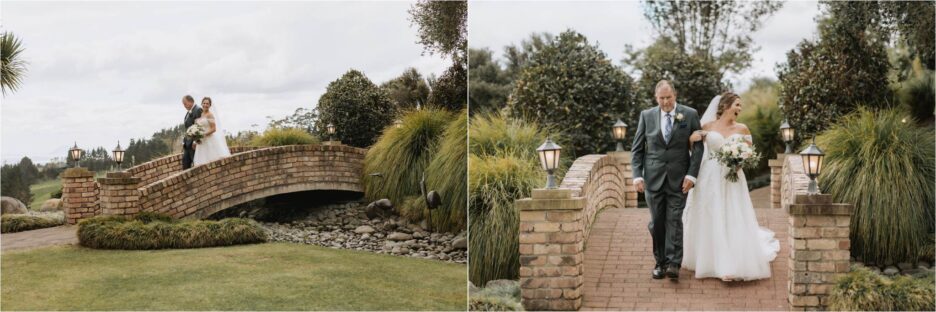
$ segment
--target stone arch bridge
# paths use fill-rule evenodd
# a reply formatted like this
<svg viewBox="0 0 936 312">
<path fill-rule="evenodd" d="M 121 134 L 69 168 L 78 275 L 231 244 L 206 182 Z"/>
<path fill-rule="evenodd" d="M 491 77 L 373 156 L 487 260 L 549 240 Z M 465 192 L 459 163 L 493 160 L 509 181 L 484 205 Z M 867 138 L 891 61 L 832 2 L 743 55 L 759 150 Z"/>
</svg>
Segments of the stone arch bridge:
<svg viewBox="0 0 936 312">
<path fill-rule="evenodd" d="M 346 191 L 363 193 L 362 174 L 365 149 L 327 143 L 323 145 L 296 145 L 261 148 L 232 147 L 232 156 L 185 170 L 181 169 L 181 154 L 167 156 L 118 172 L 108 173 L 106 177 L 94 179 L 94 173 L 82 168 L 70 168 L 63 173 L 63 199 L 67 223 L 74 224 L 83 219 L 98 215 L 122 215 L 131 216 L 143 211 L 163 212 L 177 218 L 204 218 L 221 210 L 256 199 L 287 193 L 318 190 Z"/>
</svg>

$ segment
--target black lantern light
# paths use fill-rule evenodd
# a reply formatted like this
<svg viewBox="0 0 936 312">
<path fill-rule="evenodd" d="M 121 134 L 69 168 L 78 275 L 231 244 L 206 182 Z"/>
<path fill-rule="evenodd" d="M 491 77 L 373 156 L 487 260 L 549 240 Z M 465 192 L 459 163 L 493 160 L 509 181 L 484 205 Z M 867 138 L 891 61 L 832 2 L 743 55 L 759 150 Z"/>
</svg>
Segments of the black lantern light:
<svg viewBox="0 0 936 312">
<path fill-rule="evenodd" d="M 552 189 L 556 188 L 556 184 L 555 180 L 554 171 L 558 167 L 561 150 L 560 146 L 556 144 L 547 137 L 546 141 L 537 149 L 541 163 L 542 168 L 548 172 L 546 189 Z"/>
<path fill-rule="evenodd" d="M 617 141 L 616 147 L 616 151 L 621 152 L 619 151 L 624 151 L 623 143 L 626 133 L 627 124 L 622 121 L 619 118 L 613 126 L 612 129 L 613 138 Z"/>
<path fill-rule="evenodd" d="M 329 139 L 330 141 L 334 141 L 334 136 L 336 132 L 336 128 L 334 124 L 330 123 L 325 127 L 329 136 Z"/>
<path fill-rule="evenodd" d="M 820 173 L 822 168 L 822 161 L 824 157 L 824 154 L 815 143 L 815 138 L 813 138 L 813 142 L 805 149 L 800 153 L 803 163 L 805 173 L 809 176 L 810 180 L 807 193 L 811 195 L 819 194 L 816 180 Z"/>
<path fill-rule="evenodd" d="M 793 141 L 794 135 L 794 130 L 789 124 L 786 119 L 780 126 L 781 135 L 782 139 L 786 144 L 786 148 L 784 153 L 788 154 L 792 153 L 792 149 L 791 145 Z"/>
<path fill-rule="evenodd" d="M 78 163 L 81 157 L 82 151 L 81 149 L 77 147 L 77 143 L 75 141 L 75 145 L 70 149 L 69 150 L 69 155 L 70 159 L 74 162 L 74 167 L 78 167 Z"/>
<path fill-rule="evenodd" d="M 118 140 L 118 144 L 116 148 L 112 151 L 114 159 L 114 160 L 118 165 L 118 170 L 122 169 L 121 168 L 121 165 L 124 159 L 125 150 L 122 149 Z"/>
</svg>

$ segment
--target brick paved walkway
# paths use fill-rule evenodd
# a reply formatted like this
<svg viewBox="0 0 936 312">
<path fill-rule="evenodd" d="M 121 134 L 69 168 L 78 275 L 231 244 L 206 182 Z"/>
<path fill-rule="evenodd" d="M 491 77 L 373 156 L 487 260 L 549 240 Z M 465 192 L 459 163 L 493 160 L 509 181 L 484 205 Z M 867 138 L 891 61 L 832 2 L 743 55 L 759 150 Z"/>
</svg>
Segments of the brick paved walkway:
<svg viewBox="0 0 936 312">
<path fill-rule="evenodd" d="M 0 235 L 0 248 L 3 251 L 34 248 L 56 245 L 78 244 L 78 240 L 76 232 L 78 226 L 70 225 L 47 228 L 13 233 L 7 233 Z"/>
<path fill-rule="evenodd" d="M 748 282 L 736 282 L 726 283 L 716 279 L 695 279 L 690 271 L 683 269 L 678 283 L 668 279 L 654 280 L 650 275 L 654 265 L 650 235 L 647 229 L 649 214 L 648 209 L 606 209 L 597 217 L 586 244 L 585 259 L 585 273 L 583 310 L 788 310 L 787 297 L 787 260 L 789 256 L 787 215 L 781 210 L 762 209 L 769 204 L 769 196 L 765 197 L 763 189 L 751 191 L 760 225 L 765 225 L 776 233 L 781 244 L 780 253 L 771 265 L 773 278 Z"/>
</svg>

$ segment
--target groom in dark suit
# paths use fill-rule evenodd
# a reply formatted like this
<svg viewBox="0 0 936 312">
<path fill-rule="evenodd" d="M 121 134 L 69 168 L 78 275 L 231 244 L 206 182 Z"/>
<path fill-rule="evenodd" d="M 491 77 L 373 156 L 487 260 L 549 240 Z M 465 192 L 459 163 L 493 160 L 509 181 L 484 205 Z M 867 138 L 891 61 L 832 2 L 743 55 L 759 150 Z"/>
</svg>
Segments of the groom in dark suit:
<svg viewBox="0 0 936 312">
<path fill-rule="evenodd" d="M 194 98 L 190 95 L 185 95 L 182 100 L 182 102 L 187 111 L 184 120 L 184 131 L 185 131 L 194 124 L 196 119 L 200 118 L 202 113 L 202 109 L 194 103 Z M 183 146 L 182 169 L 185 170 L 192 167 L 195 150 L 195 145 L 192 138 L 191 138 L 184 134 L 183 141 Z"/>
<path fill-rule="evenodd" d="M 653 279 L 661 279 L 667 276 L 673 279 L 678 279 L 683 254 L 682 243 L 683 224 L 681 217 L 686 204 L 687 193 L 695 184 L 695 178 L 698 174 L 703 155 L 703 142 L 697 142 L 692 145 L 690 154 L 689 136 L 695 131 L 701 129 L 698 112 L 692 108 L 677 104 L 675 87 L 665 79 L 656 84 L 655 95 L 658 106 L 641 112 L 632 147 L 633 171 L 634 184 L 637 192 L 644 192 L 652 216 L 648 227 L 651 233 L 653 244 L 653 252 L 656 262 L 652 275 Z"/>
</svg>

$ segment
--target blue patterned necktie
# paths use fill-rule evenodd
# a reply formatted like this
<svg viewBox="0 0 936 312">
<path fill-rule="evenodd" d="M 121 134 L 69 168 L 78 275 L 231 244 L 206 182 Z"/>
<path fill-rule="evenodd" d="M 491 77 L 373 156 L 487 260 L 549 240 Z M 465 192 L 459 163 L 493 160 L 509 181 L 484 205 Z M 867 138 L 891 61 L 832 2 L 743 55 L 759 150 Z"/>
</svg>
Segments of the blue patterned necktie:
<svg viewBox="0 0 936 312">
<path fill-rule="evenodd" d="M 665 138 L 667 144 L 668 144 L 671 138 L 672 130 L 672 120 L 671 113 L 666 113 L 665 117 L 666 117 Z"/>
</svg>

